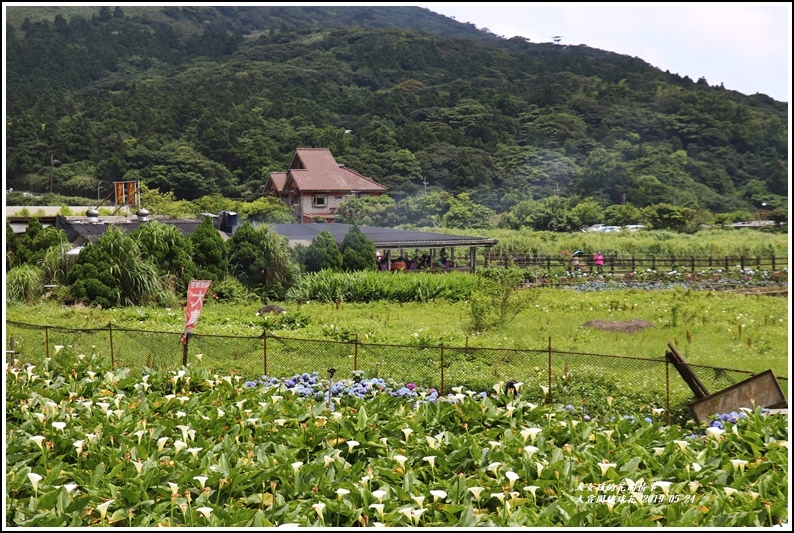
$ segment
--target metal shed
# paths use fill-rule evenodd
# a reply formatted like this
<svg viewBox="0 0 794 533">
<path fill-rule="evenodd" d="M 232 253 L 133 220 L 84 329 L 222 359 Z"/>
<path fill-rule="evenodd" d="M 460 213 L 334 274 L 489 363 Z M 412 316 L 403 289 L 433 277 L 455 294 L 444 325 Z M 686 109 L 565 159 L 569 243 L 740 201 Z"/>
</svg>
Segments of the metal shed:
<svg viewBox="0 0 794 533">
<path fill-rule="evenodd" d="M 476 263 L 476 248 L 481 247 L 490 247 L 496 244 L 498 240 L 478 237 L 455 235 L 421 231 L 376 227 L 362 225 L 358 227 L 366 237 L 374 243 L 376 249 L 385 251 L 387 261 L 391 260 L 392 252 L 397 252 L 402 256 L 406 249 L 428 249 L 433 257 L 437 249 L 450 248 L 453 260 L 455 248 L 468 248 L 468 266 L 463 268 L 474 270 Z M 337 243 L 341 244 L 352 225 L 337 223 L 323 223 L 321 224 L 268 224 L 273 231 L 288 238 L 291 248 L 298 244 L 310 245 L 315 236 L 323 231 L 327 231 L 333 235 Z"/>
</svg>

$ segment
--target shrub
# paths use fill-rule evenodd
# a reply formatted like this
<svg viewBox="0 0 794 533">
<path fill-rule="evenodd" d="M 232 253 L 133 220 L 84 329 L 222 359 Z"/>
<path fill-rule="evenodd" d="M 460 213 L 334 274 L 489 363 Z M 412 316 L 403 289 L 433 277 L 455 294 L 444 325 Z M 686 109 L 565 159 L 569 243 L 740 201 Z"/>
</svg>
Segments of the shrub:
<svg viewBox="0 0 794 533">
<path fill-rule="evenodd" d="M 207 301 L 227 302 L 230 303 L 242 304 L 250 302 L 252 296 L 248 289 L 238 280 L 234 277 L 228 276 L 221 281 L 212 284 L 209 290 L 215 297 Z"/>
<path fill-rule="evenodd" d="M 26 301 L 31 306 L 39 296 L 41 296 L 43 289 L 43 278 L 41 269 L 32 265 L 24 264 L 11 269 L 7 274 L 6 283 L 6 301 L 10 303 Z"/>
</svg>

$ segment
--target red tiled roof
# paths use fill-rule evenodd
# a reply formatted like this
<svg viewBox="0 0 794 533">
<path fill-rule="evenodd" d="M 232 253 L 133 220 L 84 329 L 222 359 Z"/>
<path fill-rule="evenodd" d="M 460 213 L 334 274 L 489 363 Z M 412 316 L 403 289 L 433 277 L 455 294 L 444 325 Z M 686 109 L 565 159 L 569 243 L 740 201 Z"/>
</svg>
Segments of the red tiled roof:
<svg viewBox="0 0 794 533">
<path fill-rule="evenodd" d="M 273 188 L 276 192 L 281 193 L 284 189 L 286 183 L 287 177 L 287 172 L 271 172 L 270 174 L 269 183 L 266 184 L 265 189 L 266 190 L 268 189 L 268 185 L 272 182 Z"/>
<path fill-rule="evenodd" d="M 296 153 L 290 165 L 287 181 L 291 181 L 302 191 L 373 191 L 384 192 L 387 188 L 361 175 L 341 166 L 337 163 L 328 149 L 322 148 L 302 148 L 296 150 Z"/>
</svg>

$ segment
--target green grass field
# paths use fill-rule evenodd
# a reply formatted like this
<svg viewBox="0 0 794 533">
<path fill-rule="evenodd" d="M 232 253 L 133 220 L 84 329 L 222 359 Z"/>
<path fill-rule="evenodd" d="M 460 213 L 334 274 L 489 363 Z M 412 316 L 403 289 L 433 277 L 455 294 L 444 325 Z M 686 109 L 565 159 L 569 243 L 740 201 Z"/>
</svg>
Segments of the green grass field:
<svg viewBox="0 0 794 533">
<path fill-rule="evenodd" d="M 653 358 L 663 357 L 670 341 L 689 363 L 758 372 L 771 369 L 779 376 L 788 376 L 788 302 L 786 298 L 770 296 L 745 296 L 728 293 L 678 290 L 649 292 L 634 290 L 587 293 L 550 289 L 530 289 L 537 292 L 533 303 L 510 322 L 480 333 L 472 332 L 468 303 L 439 301 L 412 303 L 375 302 L 367 304 L 330 304 L 281 302 L 290 315 L 300 315 L 308 325 L 294 329 L 269 329 L 270 334 L 291 338 L 342 341 L 357 339 L 364 344 L 426 345 L 456 347 L 546 350 L 550 345 L 557 351 Z M 63 307 L 50 302 L 33 306 L 13 305 L 6 308 L 7 320 L 34 324 L 78 328 L 114 327 L 178 333 L 182 331 L 185 316 L 183 309 L 125 308 L 103 310 Z M 236 305 L 209 303 L 203 308 L 195 333 L 254 338 L 262 333 L 266 319 L 255 315 L 260 304 Z M 590 320 L 626 321 L 640 318 L 655 326 L 637 333 L 619 333 L 581 327 Z"/>
</svg>

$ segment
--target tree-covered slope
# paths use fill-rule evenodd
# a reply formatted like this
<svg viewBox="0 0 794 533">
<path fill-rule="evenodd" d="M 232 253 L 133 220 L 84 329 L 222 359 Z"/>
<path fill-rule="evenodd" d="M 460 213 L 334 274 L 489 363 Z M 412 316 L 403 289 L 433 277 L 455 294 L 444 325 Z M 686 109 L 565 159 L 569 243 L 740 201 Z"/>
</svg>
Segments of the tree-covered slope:
<svg viewBox="0 0 794 533">
<path fill-rule="evenodd" d="M 664 202 L 719 212 L 784 204 L 787 194 L 787 105 L 761 95 L 748 96 L 657 70 L 640 59 L 586 47 L 531 43 L 521 38 L 504 39 L 417 7 L 322 7 L 94 8 L 90 16 L 69 10 L 87 8 L 48 8 L 49 17 L 22 17 L 31 7 L 8 8 L 6 89 L 7 105 L 6 180 L 14 188 L 48 189 L 52 156 L 65 163 L 54 171 L 56 192 L 90 196 L 100 182 L 134 178 L 188 200 L 215 193 L 250 199 L 261 193 L 269 171 L 283 171 L 296 147 L 329 147 L 339 162 L 388 186 L 397 198 L 423 191 L 468 192 L 476 202 L 504 212 L 523 200 L 543 198 L 555 194 L 593 198 L 604 206 L 626 201 L 640 207 Z"/>
</svg>

